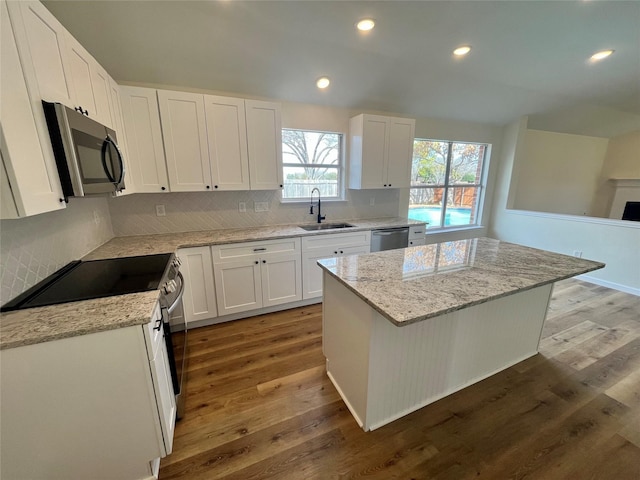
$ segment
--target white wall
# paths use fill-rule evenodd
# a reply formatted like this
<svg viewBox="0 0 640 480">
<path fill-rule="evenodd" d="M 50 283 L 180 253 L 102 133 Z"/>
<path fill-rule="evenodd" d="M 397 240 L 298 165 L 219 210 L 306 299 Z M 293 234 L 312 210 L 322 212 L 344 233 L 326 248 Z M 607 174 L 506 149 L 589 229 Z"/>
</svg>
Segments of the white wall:
<svg viewBox="0 0 640 480">
<path fill-rule="evenodd" d="M 25 218 L 0 221 L 0 305 L 5 303 L 37 283 L 69 262 L 80 258 L 112 238 L 113 234 L 106 198 L 71 198 L 66 209 Z"/>
<path fill-rule="evenodd" d="M 640 295 L 640 224 L 622 221 L 524 211 L 512 209 L 516 187 L 511 180 L 518 177 L 519 161 L 522 157 L 522 143 L 527 127 L 527 119 L 524 117 L 504 127 L 503 143 L 489 232 L 490 236 L 507 241 L 570 255 L 575 251 L 582 251 L 583 257 L 604 262 L 606 267 L 583 276 L 585 280 Z"/>
<path fill-rule="evenodd" d="M 523 152 L 517 180 L 517 188 L 514 205 L 516 209 L 576 215 L 592 215 L 591 209 L 594 199 L 607 148 L 608 140 L 603 138 L 534 130 L 528 129 L 524 137 Z"/>
</svg>

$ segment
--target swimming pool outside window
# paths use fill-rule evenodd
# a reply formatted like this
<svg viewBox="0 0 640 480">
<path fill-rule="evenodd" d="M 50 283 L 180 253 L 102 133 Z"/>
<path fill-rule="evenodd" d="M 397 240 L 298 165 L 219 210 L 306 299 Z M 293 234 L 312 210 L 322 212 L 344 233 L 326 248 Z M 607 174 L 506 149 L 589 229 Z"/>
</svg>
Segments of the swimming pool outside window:
<svg viewBox="0 0 640 480">
<path fill-rule="evenodd" d="M 415 139 L 414 144 L 408 217 L 415 220 L 428 222 L 430 228 L 443 228 L 474 225 L 478 224 L 479 201 L 483 186 L 485 158 L 487 145 L 483 144 L 421 139 Z"/>
</svg>

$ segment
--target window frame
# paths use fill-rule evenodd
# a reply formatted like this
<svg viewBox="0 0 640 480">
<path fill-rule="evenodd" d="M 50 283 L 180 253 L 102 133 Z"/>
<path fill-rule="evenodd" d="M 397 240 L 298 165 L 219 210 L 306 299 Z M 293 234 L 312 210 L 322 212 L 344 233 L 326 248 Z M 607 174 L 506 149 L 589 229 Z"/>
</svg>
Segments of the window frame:
<svg viewBox="0 0 640 480">
<path fill-rule="evenodd" d="M 282 158 L 283 188 L 280 192 L 280 203 L 309 203 L 309 199 L 301 197 L 291 198 L 284 197 L 284 191 L 286 182 L 285 167 L 298 168 L 315 168 L 336 169 L 337 173 L 337 186 L 338 196 L 332 197 L 322 197 L 322 202 L 339 202 L 346 201 L 346 170 L 345 139 L 346 135 L 342 132 L 335 131 L 307 129 L 287 127 L 283 127 L 282 130 L 316 133 L 322 134 L 322 133 L 338 135 L 339 139 L 339 144 L 338 151 L 339 153 L 337 165 L 327 165 L 308 163 L 289 163 L 285 161 L 284 148 Z"/>
<path fill-rule="evenodd" d="M 487 174 L 491 148 L 491 144 L 480 142 L 448 140 L 423 138 L 414 138 L 414 142 L 433 142 L 446 143 L 448 147 L 445 170 L 444 184 L 422 185 L 418 186 L 410 185 L 409 190 L 409 204 L 407 208 L 407 215 L 409 215 L 411 203 L 411 189 L 432 189 L 443 188 L 442 206 L 440 220 L 440 225 L 428 225 L 427 234 L 430 231 L 434 233 L 438 232 L 483 227 L 481 220 L 484 208 L 485 195 L 487 186 Z M 479 182 L 473 183 L 450 183 L 450 177 L 453 149 L 453 144 L 466 144 L 479 145 L 484 147 L 481 171 L 479 177 Z M 474 223 L 459 225 L 444 225 L 448 206 L 447 202 L 450 190 L 463 187 L 472 187 L 477 189 L 476 200 L 476 211 Z M 413 178 L 413 157 L 412 159 L 411 175 Z"/>
</svg>

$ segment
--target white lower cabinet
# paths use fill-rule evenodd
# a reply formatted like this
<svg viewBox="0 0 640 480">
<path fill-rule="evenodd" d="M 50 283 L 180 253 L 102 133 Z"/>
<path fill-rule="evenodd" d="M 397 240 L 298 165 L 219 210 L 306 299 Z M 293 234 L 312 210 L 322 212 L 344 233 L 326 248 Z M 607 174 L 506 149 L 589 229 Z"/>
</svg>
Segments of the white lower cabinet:
<svg viewBox="0 0 640 480">
<path fill-rule="evenodd" d="M 198 247 L 179 249 L 177 255 L 181 262 L 180 270 L 185 280 L 185 288 L 183 298 L 183 304 L 185 317 L 187 324 L 191 322 L 213 318 L 217 316 L 216 298 L 211 251 L 209 246 Z"/>
<path fill-rule="evenodd" d="M 408 246 L 418 246 L 426 244 L 426 236 L 425 238 L 426 225 L 414 225 L 410 227 L 408 241 Z"/>
<path fill-rule="evenodd" d="M 175 418 L 175 405 L 159 308 L 157 305 L 150 323 L 115 329 L 36 344 L 0 350 L 2 368 L 2 392 L 0 433 L 2 438 L 2 453 L 1 478 L 12 479 L 58 478 L 73 479 L 103 478 L 134 479 L 149 479 L 152 473 L 151 461 L 171 453 Z"/>
<path fill-rule="evenodd" d="M 252 242 L 215 246 L 211 247 L 212 251 L 218 311 L 220 315 L 225 315 L 302 300 L 301 238 L 289 238 L 280 240 Z"/>
<path fill-rule="evenodd" d="M 307 299 L 318 298 L 322 296 L 322 269 L 316 264 L 319 259 L 334 258 L 350 255 L 365 254 L 370 252 L 370 231 L 358 232 L 340 234 L 330 234 L 306 237 L 302 238 L 303 278 L 303 299 Z"/>
</svg>

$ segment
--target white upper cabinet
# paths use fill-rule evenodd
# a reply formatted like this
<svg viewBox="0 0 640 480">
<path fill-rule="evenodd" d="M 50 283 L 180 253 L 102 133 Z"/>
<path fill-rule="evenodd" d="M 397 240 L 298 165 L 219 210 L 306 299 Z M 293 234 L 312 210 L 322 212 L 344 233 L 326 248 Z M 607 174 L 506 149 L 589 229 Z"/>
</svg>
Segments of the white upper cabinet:
<svg viewBox="0 0 640 480">
<path fill-rule="evenodd" d="M 162 122 L 162 132 L 166 154 L 171 191 L 257 190 L 278 189 L 282 188 L 282 153 L 280 105 L 273 103 L 183 92 L 158 90 L 158 100 Z"/>
<path fill-rule="evenodd" d="M 11 17 L 15 29 L 18 47 L 23 64 L 27 83 L 32 82 L 37 86 L 42 99 L 51 102 L 59 102 L 71 108 L 81 109 L 91 118 L 110 127 L 112 123 L 110 108 L 108 75 L 98 63 L 40 2 L 24 1 L 8 3 Z"/>
<path fill-rule="evenodd" d="M 66 44 L 67 34 L 66 30 L 58 21 L 40 2 L 34 1 L 8 2 L 9 11 L 27 83 L 34 82 L 38 89 L 42 99 L 51 102 L 59 102 L 71 107 L 75 107 L 74 96 L 74 88 L 71 76 L 71 62 L 68 48 Z"/>
<path fill-rule="evenodd" d="M 211 172 L 209 164 L 209 157 L 203 95 L 184 92 L 159 90 L 157 91 L 170 186 L 173 192 L 203 191 L 212 190 Z"/>
<path fill-rule="evenodd" d="M 78 107 L 89 116 L 97 120 L 97 111 L 92 82 L 91 73 L 91 64 L 93 60 L 91 56 L 71 35 L 67 34 L 66 39 L 70 62 L 70 72 L 72 84 L 74 85 L 74 104 Z"/>
<path fill-rule="evenodd" d="M 1 2 L 0 23 L 0 106 L 0 151 L 2 162 L 0 175 L 2 182 L 2 218 L 14 218 L 33 215 L 65 208 L 66 204 L 61 200 L 63 196 L 49 138 L 37 84 L 27 84 L 11 22 L 16 14 L 20 15 L 19 5 L 14 4 L 11 17 L 8 14 L 6 2 Z"/>
<path fill-rule="evenodd" d="M 125 189 L 115 192 L 117 196 L 125 195 L 135 193 L 135 185 L 132 174 L 132 166 L 129 157 L 122 107 L 122 103 L 120 89 L 121 87 L 110 77 L 108 77 L 109 87 L 109 94 L 111 106 L 112 123 L 112 127 L 116 132 L 118 146 L 123 157 L 125 172 Z"/>
<path fill-rule="evenodd" d="M 349 188 L 356 189 L 402 188 L 410 187 L 410 172 L 415 130 L 415 120 L 409 119 L 366 114 L 362 114 L 350 119 L 350 137 L 351 143 Z"/>
<path fill-rule="evenodd" d="M 245 100 L 250 180 L 252 190 L 280 190 L 283 186 L 281 117 L 280 104 L 253 100 Z"/>
<path fill-rule="evenodd" d="M 250 190 L 245 107 L 245 100 L 236 98 L 205 95 L 204 97 L 209 154 L 213 188 L 217 190 Z"/>
<path fill-rule="evenodd" d="M 169 186 L 166 165 L 156 90 L 147 88 L 121 86 L 120 90 L 127 148 L 131 176 L 136 192 L 157 193 L 169 191 Z"/>
</svg>

